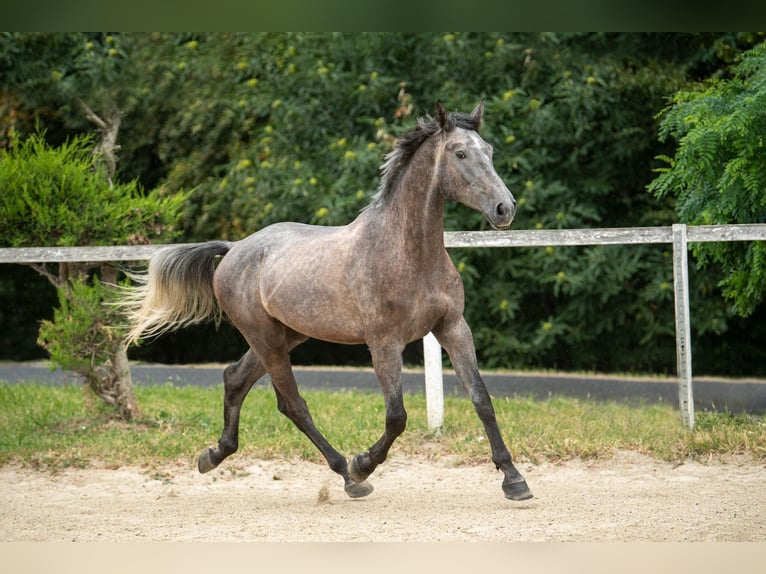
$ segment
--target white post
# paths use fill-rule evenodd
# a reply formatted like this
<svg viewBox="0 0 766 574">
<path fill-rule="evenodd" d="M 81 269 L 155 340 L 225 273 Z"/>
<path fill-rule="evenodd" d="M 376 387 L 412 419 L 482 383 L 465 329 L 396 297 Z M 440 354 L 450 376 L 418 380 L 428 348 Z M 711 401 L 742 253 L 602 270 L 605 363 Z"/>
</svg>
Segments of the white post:
<svg viewBox="0 0 766 574">
<path fill-rule="evenodd" d="M 429 332 L 423 339 L 425 376 L 425 385 L 427 416 L 427 422 L 429 429 L 437 429 L 442 426 L 444 418 L 443 378 L 442 367 L 442 350 L 438 341 L 434 335 Z"/>
<path fill-rule="evenodd" d="M 677 365 L 679 380 L 678 396 L 683 422 L 691 430 L 694 426 L 695 422 L 692 375 L 692 361 L 689 302 L 687 229 L 685 224 L 674 224 L 672 228 L 673 242 L 673 260 L 677 357 Z"/>
</svg>

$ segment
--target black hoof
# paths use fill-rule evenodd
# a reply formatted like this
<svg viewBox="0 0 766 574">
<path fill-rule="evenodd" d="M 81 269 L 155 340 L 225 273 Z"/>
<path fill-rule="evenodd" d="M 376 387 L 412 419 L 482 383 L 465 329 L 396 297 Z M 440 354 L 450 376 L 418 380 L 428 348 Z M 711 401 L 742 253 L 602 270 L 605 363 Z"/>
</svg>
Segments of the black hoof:
<svg viewBox="0 0 766 574">
<path fill-rule="evenodd" d="M 513 482 L 503 482 L 502 487 L 506 498 L 511 500 L 520 501 L 530 499 L 534 496 L 529 489 L 526 482 L 522 477 L 518 480 Z"/>
<path fill-rule="evenodd" d="M 364 480 L 360 482 L 350 482 L 345 485 L 344 489 L 347 495 L 351 498 L 361 498 L 366 496 L 373 492 L 374 488 L 370 483 Z"/>
<path fill-rule="evenodd" d="M 211 456 L 212 448 L 208 447 L 199 455 L 198 462 L 198 468 L 199 472 L 203 474 L 208 472 L 216 468 L 218 464 L 213 463 Z"/>
<path fill-rule="evenodd" d="M 351 460 L 348 465 L 348 469 L 349 475 L 354 482 L 360 483 L 364 482 L 370 473 L 366 473 L 361 470 L 359 465 L 358 460 L 361 455 L 355 455 Z"/>
</svg>

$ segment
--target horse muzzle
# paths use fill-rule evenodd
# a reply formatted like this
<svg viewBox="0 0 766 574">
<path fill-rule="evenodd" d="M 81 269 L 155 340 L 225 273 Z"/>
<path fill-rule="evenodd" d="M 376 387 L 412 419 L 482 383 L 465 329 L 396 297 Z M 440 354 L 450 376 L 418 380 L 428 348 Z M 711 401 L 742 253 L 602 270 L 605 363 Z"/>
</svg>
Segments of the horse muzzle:
<svg viewBox="0 0 766 574">
<path fill-rule="evenodd" d="M 511 226 L 516 210 L 516 204 L 512 197 L 510 201 L 503 201 L 496 203 L 490 211 L 484 214 L 492 228 L 497 230 L 506 229 Z"/>
</svg>

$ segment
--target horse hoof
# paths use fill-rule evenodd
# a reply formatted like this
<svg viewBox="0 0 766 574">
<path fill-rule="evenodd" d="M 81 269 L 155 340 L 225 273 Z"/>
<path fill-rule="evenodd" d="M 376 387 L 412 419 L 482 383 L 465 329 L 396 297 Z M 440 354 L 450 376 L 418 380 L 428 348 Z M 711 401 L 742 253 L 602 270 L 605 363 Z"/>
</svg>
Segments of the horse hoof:
<svg viewBox="0 0 766 574">
<path fill-rule="evenodd" d="M 522 479 L 520 481 L 512 482 L 503 482 L 503 490 L 506 498 L 515 501 L 520 501 L 530 499 L 534 496 L 533 495 L 527 485 L 526 480 Z"/>
<path fill-rule="evenodd" d="M 373 492 L 374 488 L 370 483 L 364 480 L 360 482 L 351 482 L 345 485 L 344 489 L 347 495 L 351 498 L 361 498 L 366 496 Z"/>
<path fill-rule="evenodd" d="M 212 449 L 208 447 L 199 455 L 198 462 L 198 469 L 201 474 L 204 474 L 216 468 L 218 464 L 214 464 L 211 458 L 211 451 Z"/>
<path fill-rule="evenodd" d="M 348 465 L 348 469 L 349 475 L 354 482 L 359 483 L 364 482 L 370 473 L 365 473 L 361 470 L 359 466 L 358 459 L 361 455 L 355 455 L 351 460 Z"/>
</svg>

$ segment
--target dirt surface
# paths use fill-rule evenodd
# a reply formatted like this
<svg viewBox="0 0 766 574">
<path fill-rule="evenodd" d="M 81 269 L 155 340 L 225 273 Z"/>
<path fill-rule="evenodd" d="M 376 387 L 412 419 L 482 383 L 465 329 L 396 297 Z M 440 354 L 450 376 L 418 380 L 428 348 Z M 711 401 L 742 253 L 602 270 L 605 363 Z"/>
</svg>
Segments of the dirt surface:
<svg viewBox="0 0 766 574">
<path fill-rule="evenodd" d="M 247 460 L 233 461 L 205 476 L 184 465 L 148 470 L 135 467 L 115 469 L 70 469 L 54 475 L 11 467 L 0 469 L 0 541 L 282 541 L 556 541 L 766 541 L 766 466 L 748 459 L 734 457 L 725 462 L 670 464 L 633 453 L 620 453 L 610 460 L 519 465 L 536 498 L 518 503 L 504 499 L 500 485 L 503 476 L 490 465 L 456 466 L 450 457 L 435 461 L 393 455 L 370 479 L 376 490 L 366 499 L 352 500 L 345 496 L 340 478 L 322 465 L 307 462 Z"/>
</svg>

